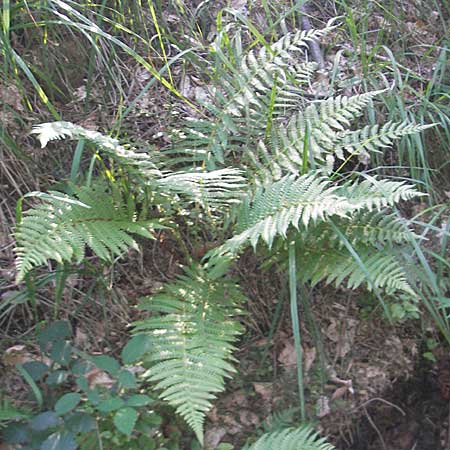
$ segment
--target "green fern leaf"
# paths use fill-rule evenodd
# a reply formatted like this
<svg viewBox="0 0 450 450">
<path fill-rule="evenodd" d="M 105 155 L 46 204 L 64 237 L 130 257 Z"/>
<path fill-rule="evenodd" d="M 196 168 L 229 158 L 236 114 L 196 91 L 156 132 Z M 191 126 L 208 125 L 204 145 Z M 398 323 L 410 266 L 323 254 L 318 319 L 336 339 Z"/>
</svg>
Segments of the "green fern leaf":
<svg viewBox="0 0 450 450">
<path fill-rule="evenodd" d="M 373 98 L 385 91 L 375 91 L 350 97 L 340 96 L 311 104 L 303 110 L 296 112 L 290 119 L 286 126 L 278 126 L 274 127 L 268 139 L 259 141 L 256 149 L 250 148 L 245 152 L 244 156 L 254 171 L 255 177 L 261 182 L 268 182 L 279 179 L 286 174 L 293 174 L 297 175 L 303 170 L 305 151 L 308 157 L 308 166 L 324 169 L 330 172 L 333 168 L 336 158 L 343 160 L 350 155 L 366 155 L 392 145 L 394 140 L 410 134 L 416 134 L 433 125 L 418 125 L 406 122 L 398 123 L 389 122 L 382 126 L 377 125 L 364 127 L 354 131 L 348 129 L 353 121 L 361 115 L 364 109 Z"/>
<path fill-rule="evenodd" d="M 326 450 L 333 450 L 335 447 L 327 442 L 324 438 L 319 437 L 312 427 L 305 425 L 297 428 L 288 428 L 282 431 L 267 433 L 262 436 L 252 445 L 243 449 L 244 450 Z"/>
<path fill-rule="evenodd" d="M 321 281 L 337 286 L 345 286 L 350 289 L 356 289 L 364 283 L 369 291 L 382 289 L 387 295 L 393 295 L 401 291 L 413 297 L 417 296 L 408 281 L 407 274 L 396 253 L 388 248 L 371 247 L 361 244 L 353 246 L 359 257 L 364 269 L 347 250 L 337 247 L 308 246 L 304 243 L 299 246 L 302 257 L 298 264 L 299 275 L 305 282 L 307 281 L 314 285 Z"/>
<path fill-rule="evenodd" d="M 61 263 L 74 260 L 79 263 L 83 260 L 86 246 L 90 247 L 93 252 L 102 259 L 110 260 L 113 255 L 120 255 L 136 244 L 130 234 L 136 234 L 149 238 L 153 238 L 151 230 L 163 227 L 158 220 L 148 221 L 135 221 L 134 216 L 134 211 L 129 211 L 126 203 L 118 204 L 113 201 L 112 196 L 101 187 L 91 189 L 82 187 L 76 198 L 57 192 L 52 192 L 41 197 L 41 203 L 23 213 L 23 217 L 15 232 L 16 250 L 17 283 L 21 281 L 26 274 L 33 268 L 46 263 L 49 258 Z"/>
<path fill-rule="evenodd" d="M 336 216 L 346 217 L 360 206 L 351 202 L 347 197 L 336 195 L 337 187 L 332 185 L 331 181 L 319 173 L 311 173 L 300 177 L 288 176 L 268 186 L 259 188 L 253 196 L 247 197 L 244 201 L 237 219 L 237 234 L 229 240 L 225 244 L 219 251 L 228 251 L 233 253 L 248 241 L 254 248 L 261 238 L 270 248 L 276 236 L 287 237 L 288 227 L 292 226 L 298 229 L 300 225 L 307 227 L 312 222 L 324 221 L 327 217 Z"/>
<path fill-rule="evenodd" d="M 164 195 L 172 194 L 170 199 L 174 199 L 173 194 L 179 194 L 207 209 L 222 207 L 239 201 L 240 193 L 245 185 L 245 181 L 240 170 L 233 168 L 229 168 L 213 171 L 195 170 L 171 172 L 160 170 L 154 162 L 148 153 L 139 153 L 121 146 L 117 140 L 95 131 L 89 130 L 69 122 L 45 123 L 34 127 L 32 133 L 37 134 L 43 148 L 49 141 L 67 138 L 77 140 L 84 139 L 94 144 L 96 148 L 118 162 L 121 168 L 127 170 L 133 175 L 138 177 L 139 184 L 144 184 L 150 186 Z"/>
<path fill-rule="evenodd" d="M 238 287 L 234 284 L 222 279 L 213 277 L 199 265 L 186 270 L 186 275 L 180 276 L 177 281 L 165 285 L 162 293 L 143 299 L 140 307 L 153 313 L 149 318 L 134 324 L 134 334 L 144 334 L 148 340 L 146 362 L 152 364 L 144 376 L 156 383 L 155 389 L 161 390 L 160 397 L 176 408 L 177 413 L 183 417 L 195 432 L 199 440 L 203 442 L 203 425 L 206 413 L 211 407 L 211 400 L 224 389 L 224 379 L 234 372 L 232 361 L 233 344 L 242 331 L 242 326 L 234 318 L 240 312 L 238 308 L 244 298 Z"/>
<path fill-rule="evenodd" d="M 334 28 L 331 20 L 323 30 L 300 31 L 296 33 L 289 33 L 269 47 L 263 47 L 257 51 L 250 51 L 241 58 L 224 56 L 222 48 L 222 34 L 213 45 L 216 55 L 220 55 L 226 69 L 221 71 L 221 87 L 215 91 L 213 100 L 204 105 L 213 118 L 209 120 L 189 118 L 184 128 L 174 133 L 174 146 L 171 152 L 179 152 L 183 155 L 191 154 L 193 160 L 203 160 L 209 168 L 215 168 L 215 164 L 224 164 L 225 158 L 232 149 L 242 145 L 242 137 L 246 136 L 247 142 L 263 137 L 274 118 L 285 117 L 288 112 L 297 109 L 304 104 L 304 96 L 301 87 L 311 80 L 316 67 L 314 63 L 298 63 L 298 54 L 304 54 L 308 42 L 321 37 Z"/>
</svg>

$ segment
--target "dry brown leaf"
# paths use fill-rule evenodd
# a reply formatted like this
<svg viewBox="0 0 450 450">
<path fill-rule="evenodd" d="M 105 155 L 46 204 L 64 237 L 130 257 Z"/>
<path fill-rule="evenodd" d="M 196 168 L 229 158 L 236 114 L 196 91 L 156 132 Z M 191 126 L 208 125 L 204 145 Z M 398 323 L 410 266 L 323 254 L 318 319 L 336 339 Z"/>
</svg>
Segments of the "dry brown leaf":
<svg viewBox="0 0 450 450">
<path fill-rule="evenodd" d="M 273 383 L 266 383 L 260 382 L 258 383 L 253 383 L 254 388 L 256 393 L 258 393 L 262 398 L 265 402 L 270 402 L 273 396 Z"/>
<path fill-rule="evenodd" d="M 25 345 L 15 345 L 10 347 L 4 351 L 2 358 L 3 364 L 6 366 L 14 367 L 18 364 L 22 364 L 37 359 L 27 350 Z"/>
<path fill-rule="evenodd" d="M 104 387 L 110 389 L 114 385 L 114 381 L 106 372 L 101 370 L 95 367 L 86 374 L 86 378 L 88 382 L 91 389 L 97 386 Z"/>
<path fill-rule="evenodd" d="M 286 368 L 291 368 L 296 366 L 296 356 L 294 344 L 291 340 L 286 340 L 288 341 L 285 341 L 283 350 L 280 353 L 278 357 L 278 361 Z"/>
<path fill-rule="evenodd" d="M 227 432 L 225 428 L 221 427 L 214 427 L 206 431 L 204 441 L 205 439 L 205 446 L 208 448 L 216 448 L 222 439 L 226 434 Z"/>
<path fill-rule="evenodd" d="M 330 414 L 331 410 L 329 405 L 329 401 L 328 397 L 324 396 L 320 396 L 317 400 L 316 405 L 316 415 L 319 419 L 320 418 L 324 417 Z"/>
<path fill-rule="evenodd" d="M 305 376 L 309 372 L 315 360 L 316 356 L 316 350 L 315 346 L 310 348 L 306 348 L 304 351 L 304 368 Z"/>
<path fill-rule="evenodd" d="M 333 393 L 331 397 L 332 400 L 335 400 L 343 397 L 349 390 L 348 386 L 345 386 L 345 385 L 336 389 Z"/>
<path fill-rule="evenodd" d="M 256 427 L 260 424 L 260 420 L 256 414 L 251 411 L 247 410 L 240 410 L 239 415 L 240 423 L 247 427 L 252 426 Z"/>
</svg>

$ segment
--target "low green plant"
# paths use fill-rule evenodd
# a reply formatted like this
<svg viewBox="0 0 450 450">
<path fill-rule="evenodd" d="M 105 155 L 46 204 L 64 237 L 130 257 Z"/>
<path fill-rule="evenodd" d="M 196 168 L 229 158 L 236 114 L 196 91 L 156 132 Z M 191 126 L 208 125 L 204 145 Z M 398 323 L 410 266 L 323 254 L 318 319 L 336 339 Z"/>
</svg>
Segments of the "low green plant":
<svg viewBox="0 0 450 450">
<path fill-rule="evenodd" d="M 408 279 L 404 251 L 419 241 L 408 222 L 392 212 L 397 204 L 423 195 L 411 184 L 361 173 L 343 173 L 343 168 L 349 160 L 369 157 L 403 136 L 416 134 L 429 126 L 405 122 L 360 127 L 357 121 L 380 92 L 374 92 L 348 97 L 339 95 L 325 100 L 308 101 L 306 86 L 313 81 L 313 64 L 298 62 L 308 41 L 320 37 L 330 30 L 331 26 L 324 30 L 286 34 L 273 44 L 242 53 L 239 30 L 233 38 L 224 27 L 213 46 L 213 62 L 222 84 L 213 88 L 203 118 L 189 117 L 182 128 L 173 133 L 173 146 L 154 159 L 151 153 L 140 153 L 122 146 L 115 140 L 67 122 L 44 124 L 35 128 L 43 146 L 51 140 L 64 138 L 83 139 L 96 145 L 103 176 L 100 181 L 105 197 L 110 240 L 104 241 L 101 230 L 95 227 L 102 211 L 101 202 L 90 204 L 88 199 L 98 190 L 98 181 L 89 182 L 72 196 L 55 193 L 38 195 L 40 204 L 20 214 L 16 232 L 18 281 L 47 259 L 81 262 L 87 245 L 100 259 L 123 253 L 135 242 L 128 233 L 136 233 L 148 237 L 153 229 L 165 222 L 175 230 L 185 217 L 193 215 L 205 227 L 221 227 L 226 235 L 200 264 L 194 261 L 182 239 L 178 241 L 185 252 L 186 274 L 164 285 L 161 293 L 141 301 L 141 308 L 151 312 L 133 326 L 133 337 L 124 350 L 125 362 L 141 361 L 147 369 L 143 376 L 152 383 L 152 388 L 186 420 L 203 445 L 203 423 L 214 398 L 224 387 L 224 381 L 233 371 L 233 346 L 242 330 L 237 320 L 244 300 L 239 288 L 228 276 L 230 265 L 249 247 L 253 247 L 269 262 L 289 273 L 291 316 L 297 357 L 301 420 L 307 420 L 303 390 L 301 338 L 297 302 L 298 282 L 314 285 L 320 282 L 354 289 L 364 286 L 375 294 L 388 312 L 383 297 L 401 295 L 414 301 L 418 294 Z M 252 448 L 298 449 L 297 443 L 315 440 L 306 429 L 284 431 L 261 438 Z M 128 410 L 126 416 L 132 423 L 136 414 Z M 150 216 L 149 222 L 141 222 L 139 218 Z"/>
<path fill-rule="evenodd" d="M 155 448 L 160 441 L 157 435 L 162 419 L 152 408 L 154 399 L 142 393 L 140 383 L 133 371 L 123 366 L 113 357 L 105 355 L 89 355 L 74 347 L 71 342 L 71 330 L 67 321 L 56 321 L 40 332 L 37 337 L 41 352 L 41 359 L 18 364 L 19 373 L 24 377 L 35 397 L 36 409 L 32 415 L 16 414 L 8 418 L 10 422 L 3 432 L 3 438 L 7 443 L 25 445 L 30 449 L 74 450 L 79 448 L 84 450 L 100 448 Z"/>
</svg>

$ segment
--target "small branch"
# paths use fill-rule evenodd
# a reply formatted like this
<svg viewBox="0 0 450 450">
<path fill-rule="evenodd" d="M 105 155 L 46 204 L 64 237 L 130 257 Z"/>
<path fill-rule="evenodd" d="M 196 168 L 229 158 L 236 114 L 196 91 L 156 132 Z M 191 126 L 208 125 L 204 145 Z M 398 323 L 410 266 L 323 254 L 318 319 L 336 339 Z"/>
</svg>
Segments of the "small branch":
<svg viewBox="0 0 450 450">
<path fill-rule="evenodd" d="M 309 50 L 311 57 L 317 64 L 319 70 L 325 70 L 325 63 L 324 59 L 319 43 L 317 39 L 311 39 L 308 43 Z M 308 0 L 301 5 L 299 10 L 300 14 L 300 21 L 302 30 L 307 31 L 314 29 L 309 19 L 310 14 L 307 6 Z"/>
</svg>

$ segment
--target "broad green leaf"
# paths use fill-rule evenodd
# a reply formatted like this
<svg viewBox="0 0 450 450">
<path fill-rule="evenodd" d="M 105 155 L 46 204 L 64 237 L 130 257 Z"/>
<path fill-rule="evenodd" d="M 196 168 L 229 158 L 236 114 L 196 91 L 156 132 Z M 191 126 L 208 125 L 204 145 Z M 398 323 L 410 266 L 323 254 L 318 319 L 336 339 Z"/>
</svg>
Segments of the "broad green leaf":
<svg viewBox="0 0 450 450">
<path fill-rule="evenodd" d="M 64 422 L 66 429 L 76 434 L 81 433 L 87 433 L 95 428 L 95 419 L 90 415 L 86 413 L 82 412 L 76 412 L 69 416 Z"/>
<path fill-rule="evenodd" d="M 48 411 L 41 413 L 36 416 L 31 420 L 30 425 L 31 429 L 35 431 L 42 431 L 55 426 L 59 425 L 61 419 L 52 411 Z"/>
<path fill-rule="evenodd" d="M 69 372 L 64 370 L 57 370 L 49 374 L 45 382 L 46 382 L 47 385 L 57 385 L 62 383 L 66 381 L 69 374 Z"/>
<path fill-rule="evenodd" d="M 49 368 L 47 365 L 42 362 L 38 361 L 29 361 L 22 364 L 23 368 L 29 373 L 31 377 L 34 381 L 38 381 L 42 379 L 45 375 L 47 372 Z"/>
<path fill-rule="evenodd" d="M 124 364 L 130 364 L 134 362 L 144 355 L 148 350 L 149 338 L 144 334 L 139 334 L 131 338 L 131 339 L 125 346 L 122 351 L 121 356 Z"/>
<path fill-rule="evenodd" d="M 119 373 L 119 374 L 117 379 L 122 386 L 126 388 L 134 388 L 137 386 L 137 382 L 136 378 L 134 374 L 128 370 L 124 370 Z"/>
<path fill-rule="evenodd" d="M 64 431 L 65 432 L 58 432 L 51 435 L 40 445 L 40 450 L 75 450 L 79 447 L 75 440 L 75 436 L 72 433 Z"/>
<path fill-rule="evenodd" d="M 126 400 L 126 405 L 135 407 L 144 406 L 154 401 L 152 398 L 146 395 L 142 394 L 137 394 L 130 397 Z"/>
<path fill-rule="evenodd" d="M 110 397 L 105 400 L 101 401 L 97 406 L 97 409 L 102 412 L 108 413 L 118 409 L 124 406 L 124 402 L 121 398 L 117 397 Z"/>
<path fill-rule="evenodd" d="M 81 395 L 78 393 L 69 393 L 64 395 L 56 402 L 55 407 L 55 412 L 59 415 L 63 415 L 73 410 L 80 403 L 81 399 Z"/>
<path fill-rule="evenodd" d="M 109 356 L 105 355 L 99 355 L 101 356 L 96 356 L 92 357 L 92 361 L 96 366 L 96 367 L 109 373 L 113 375 L 114 375 L 120 370 L 120 366 L 119 362 L 115 359 Z"/>
<path fill-rule="evenodd" d="M 69 343 L 63 340 L 54 343 L 51 350 L 50 355 L 49 354 L 51 360 L 60 364 L 66 366 L 70 364 L 71 356 L 73 347 Z"/>
<path fill-rule="evenodd" d="M 41 347 L 43 350 L 49 343 L 53 343 L 58 341 L 62 341 L 71 336 L 71 331 L 69 323 L 65 321 L 60 320 L 53 323 L 38 335 L 38 340 Z"/>
<path fill-rule="evenodd" d="M 134 408 L 129 407 L 125 407 L 116 412 L 113 421 L 117 429 L 128 436 L 130 436 L 135 426 L 138 416 L 138 414 Z"/>
</svg>

